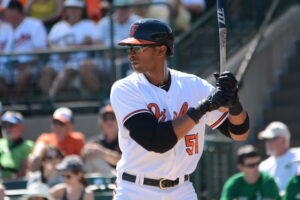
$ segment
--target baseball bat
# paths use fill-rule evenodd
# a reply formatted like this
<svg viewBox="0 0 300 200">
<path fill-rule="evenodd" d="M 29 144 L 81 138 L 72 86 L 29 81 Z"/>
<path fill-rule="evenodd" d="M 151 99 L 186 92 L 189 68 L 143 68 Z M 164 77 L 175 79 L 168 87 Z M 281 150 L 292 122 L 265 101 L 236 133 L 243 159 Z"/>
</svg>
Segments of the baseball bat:
<svg viewBox="0 0 300 200">
<path fill-rule="evenodd" d="M 225 17 L 226 5 L 227 0 L 217 0 L 217 15 L 218 23 L 219 37 L 219 41 L 220 59 L 220 71 L 221 73 L 226 70 L 226 50 L 227 34 L 226 21 Z"/>
</svg>

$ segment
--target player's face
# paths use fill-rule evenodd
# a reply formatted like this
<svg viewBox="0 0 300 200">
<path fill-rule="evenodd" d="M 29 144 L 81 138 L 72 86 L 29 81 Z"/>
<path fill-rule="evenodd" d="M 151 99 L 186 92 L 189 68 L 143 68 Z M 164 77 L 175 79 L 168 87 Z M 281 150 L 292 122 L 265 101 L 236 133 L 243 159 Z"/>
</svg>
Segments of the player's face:
<svg viewBox="0 0 300 200">
<path fill-rule="evenodd" d="M 156 48 L 159 46 L 131 46 L 129 47 L 128 48 L 128 57 L 134 70 L 137 72 L 141 73 L 148 72 L 152 70 L 156 67 L 157 67 L 157 52 Z"/>
</svg>

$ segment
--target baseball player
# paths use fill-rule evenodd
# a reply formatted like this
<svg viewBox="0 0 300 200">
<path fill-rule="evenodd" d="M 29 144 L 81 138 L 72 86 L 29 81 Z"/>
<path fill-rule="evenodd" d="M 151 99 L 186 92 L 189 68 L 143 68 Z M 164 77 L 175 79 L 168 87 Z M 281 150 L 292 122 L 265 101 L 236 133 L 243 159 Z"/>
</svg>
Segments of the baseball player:
<svg viewBox="0 0 300 200">
<path fill-rule="evenodd" d="M 166 58 L 173 54 L 173 34 L 169 26 L 159 20 L 151 19 L 143 19 L 134 23 L 131 27 L 129 37 L 119 42 L 120 45 L 128 46 L 128 57 L 135 72 L 127 77 L 114 83 L 111 92 L 111 102 L 116 115 L 119 128 L 119 142 L 122 156 L 117 165 L 117 178 L 114 199 L 119 200 L 175 200 L 196 200 L 197 196 L 190 180 L 190 175 L 195 169 L 203 151 L 205 130 L 205 123 L 213 129 L 217 128 L 225 135 L 235 140 L 246 140 L 249 130 L 249 121 L 248 116 L 239 102 L 237 92 L 237 82 L 234 76 L 229 72 L 225 72 L 217 76 L 216 89 L 206 81 L 196 76 L 171 69 L 167 65 Z M 221 106 L 228 108 L 228 112 L 222 112 L 218 110 Z"/>
</svg>

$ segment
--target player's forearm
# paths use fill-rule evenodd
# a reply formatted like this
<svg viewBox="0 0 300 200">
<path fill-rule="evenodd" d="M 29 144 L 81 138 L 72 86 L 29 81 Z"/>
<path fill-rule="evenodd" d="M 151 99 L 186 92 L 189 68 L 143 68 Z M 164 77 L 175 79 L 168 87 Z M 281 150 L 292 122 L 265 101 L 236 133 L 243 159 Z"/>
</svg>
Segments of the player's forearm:
<svg viewBox="0 0 300 200">
<path fill-rule="evenodd" d="M 249 119 L 246 111 L 244 110 L 243 110 L 237 115 L 235 115 L 229 114 L 229 120 L 230 124 L 228 129 L 231 137 L 233 140 L 242 141 L 246 140 L 248 138 L 249 132 Z"/>
<path fill-rule="evenodd" d="M 196 124 L 193 119 L 188 116 L 189 115 L 185 115 L 183 116 L 178 118 L 172 121 L 173 128 L 176 135 L 178 139 L 179 140 L 185 136 Z"/>
</svg>

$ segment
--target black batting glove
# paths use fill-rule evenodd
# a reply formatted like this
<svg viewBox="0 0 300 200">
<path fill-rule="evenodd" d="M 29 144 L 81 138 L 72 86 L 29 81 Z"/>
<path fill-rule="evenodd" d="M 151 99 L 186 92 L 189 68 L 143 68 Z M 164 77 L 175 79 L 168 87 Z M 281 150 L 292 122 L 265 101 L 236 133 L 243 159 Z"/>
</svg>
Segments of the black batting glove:
<svg viewBox="0 0 300 200">
<path fill-rule="evenodd" d="M 216 79 L 216 87 L 222 89 L 229 90 L 227 91 L 237 92 L 238 88 L 238 82 L 235 77 L 231 72 L 227 71 L 224 72 L 220 74 L 216 73 L 214 73 L 214 75 Z"/>
<path fill-rule="evenodd" d="M 198 122 L 202 116 L 208 112 L 215 110 L 221 107 L 224 107 L 229 104 L 227 103 L 231 101 L 233 93 L 223 91 L 218 88 L 216 88 L 205 100 L 201 101 L 198 105 L 191 109 L 187 111 L 187 115 L 195 121 L 195 123 L 199 123 Z"/>
<path fill-rule="evenodd" d="M 240 114 L 243 109 L 242 106 L 239 101 L 238 94 L 238 82 L 235 77 L 231 72 L 227 71 L 226 71 L 221 74 L 215 73 L 214 74 L 214 75 L 216 79 L 216 87 L 228 94 L 226 95 L 231 96 L 232 96 L 231 100 L 223 107 L 225 107 L 229 108 L 229 113 L 233 115 L 237 115 Z"/>
</svg>

